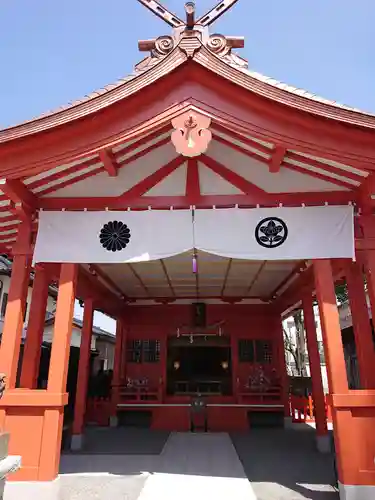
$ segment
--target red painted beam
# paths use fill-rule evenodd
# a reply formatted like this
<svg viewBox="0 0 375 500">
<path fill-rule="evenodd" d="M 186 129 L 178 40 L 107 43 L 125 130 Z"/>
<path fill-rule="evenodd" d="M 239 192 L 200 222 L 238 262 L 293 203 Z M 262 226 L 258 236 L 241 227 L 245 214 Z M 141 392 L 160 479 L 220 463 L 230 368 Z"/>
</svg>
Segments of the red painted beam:
<svg viewBox="0 0 375 500">
<path fill-rule="evenodd" d="M 118 176 L 117 175 L 118 171 L 117 172 L 118 166 L 114 156 L 110 150 L 103 150 L 99 152 L 100 161 L 101 160 L 104 166 L 104 168 L 107 172 L 109 176 L 114 177 Z"/>
<path fill-rule="evenodd" d="M 281 203 L 285 206 L 300 206 L 303 204 L 314 206 L 321 206 L 326 202 L 330 204 L 345 205 L 351 202 L 356 202 L 358 198 L 358 193 L 354 191 L 336 191 L 328 192 L 288 193 L 272 193 L 266 198 L 255 194 L 223 195 L 203 195 L 197 200 L 193 200 L 185 196 L 142 196 L 132 199 L 120 199 L 116 197 L 65 198 L 43 198 L 39 199 L 39 207 L 48 210 L 82 210 L 86 208 L 90 210 L 104 210 L 108 208 L 112 210 L 125 210 L 129 207 L 133 209 L 146 209 L 150 206 L 154 209 L 168 209 L 172 206 L 176 208 L 187 209 L 194 205 L 199 208 L 212 208 L 213 205 L 219 208 L 229 208 L 239 205 L 245 208 L 249 208 L 254 207 L 259 204 L 265 207 L 277 206 Z"/>
<path fill-rule="evenodd" d="M 279 172 L 286 153 L 286 148 L 282 146 L 278 145 L 273 149 L 271 158 L 269 164 L 269 171 L 272 173 L 277 173 Z"/>
<path fill-rule="evenodd" d="M 194 200 L 199 200 L 201 196 L 198 160 L 195 158 L 188 160 L 187 167 L 186 195 L 191 202 L 191 205 L 195 205 Z"/>
<path fill-rule="evenodd" d="M 37 205 L 37 198 L 20 180 L 10 179 L 3 182 L 0 186 L 1 190 L 10 201 L 16 204 L 21 203 L 22 205 L 26 205 L 29 209 L 34 210 Z"/>
<path fill-rule="evenodd" d="M 201 161 L 209 168 L 214 172 L 225 180 L 239 189 L 246 195 L 256 195 L 259 199 L 259 203 L 267 203 L 270 199 L 270 195 L 257 186 L 240 176 L 212 158 L 205 155 L 201 155 Z"/>
<path fill-rule="evenodd" d="M 186 157 L 179 156 L 167 164 L 162 167 L 152 174 L 144 179 L 133 187 L 121 195 L 117 200 L 121 203 L 129 203 L 133 200 L 135 200 L 140 197 L 146 193 L 176 170 L 186 161 Z"/>
</svg>

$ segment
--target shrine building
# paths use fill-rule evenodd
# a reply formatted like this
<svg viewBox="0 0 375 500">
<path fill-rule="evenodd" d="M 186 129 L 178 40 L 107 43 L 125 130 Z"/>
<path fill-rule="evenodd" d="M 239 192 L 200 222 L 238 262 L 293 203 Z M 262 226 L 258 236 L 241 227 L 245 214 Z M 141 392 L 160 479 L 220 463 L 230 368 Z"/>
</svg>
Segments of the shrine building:
<svg viewBox="0 0 375 500">
<path fill-rule="evenodd" d="M 10 435 L 10 453 L 22 456 L 22 467 L 10 480 L 50 481 L 57 477 L 60 459 L 74 303 L 77 297 L 84 305 L 83 329 L 74 410 L 72 448 L 84 447 L 84 430 L 88 417 L 87 390 L 94 309 L 108 314 L 117 321 L 114 367 L 110 397 L 96 406 L 102 425 L 120 426 L 130 418 L 146 418 L 152 430 L 190 431 L 192 397 L 205 398 L 208 431 L 251 431 L 257 421 L 283 422 L 290 415 L 282 322 L 295 308 L 303 309 L 312 381 L 318 450 L 328 451 L 329 440 L 313 309 L 316 300 L 319 307 L 328 377 L 341 498 L 362 500 L 375 497 L 375 353 L 364 282 L 375 314 L 375 117 L 255 73 L 235 50 L 245 46 L 242 38 L 213 34 L 210 25 L 237 1 L 225 0 L 198 19 L 192 1 L 185 4 L 186 18 L 181 19 L 155 1 L 138 0 L 173 28 L 170 35 L 139 42 L 139 49 L 147 54 L 131 75 L 76 102 L 28 122 L 0 131 L 0 252 L 12 256 L 13 268 L 0 351 L 0 371 L 6 374 L 7 388 L 0 402 L 0 424 Z M 361 389 L 349 390 L 334 285 L 345 278 L 348 286 L 359 369 Z M 47 388 L 38 388 L 37 379 L 49 283 L 59 284 Z M 36 272 L 22 364 L 18 361 L 30 270 Z"/>
</svg>

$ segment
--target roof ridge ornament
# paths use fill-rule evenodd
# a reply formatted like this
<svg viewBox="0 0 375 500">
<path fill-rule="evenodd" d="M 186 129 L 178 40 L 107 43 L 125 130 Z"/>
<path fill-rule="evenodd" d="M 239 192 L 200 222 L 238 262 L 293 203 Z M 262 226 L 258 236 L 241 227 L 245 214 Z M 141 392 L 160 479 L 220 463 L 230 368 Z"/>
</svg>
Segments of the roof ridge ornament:
<svg viewBox="0 0 375 500">
<path fill-rule="evenodd" d="M 229 64 L 236 67 L 247 68 L 247 61 L 232 52 L 232 49 L 244 47 L 244 37 L 230 37 L 219 34 L 209 35 L 209 28 L 215 21 L 236 4 L 239 0 L 222 0 L 212 9 L 196 20 L 196 9 L 195 2 L 190 1 L 185 4 L 186 20 L 184 21 L 164 7 L 161 2 L 154 0 L 137 0 L 174 29 L 172 35 L 161 36 L 155 39 L 138 41 L 139 51 L 152 53 L 136 66 L 136 72 L 143 72 L 149 69 L 166 57 L 170 53 L 178 46 L 185 52 L 188 57 L 192 57 L 203 45 L 212 53 L 224 60 Z"/>
</svg>

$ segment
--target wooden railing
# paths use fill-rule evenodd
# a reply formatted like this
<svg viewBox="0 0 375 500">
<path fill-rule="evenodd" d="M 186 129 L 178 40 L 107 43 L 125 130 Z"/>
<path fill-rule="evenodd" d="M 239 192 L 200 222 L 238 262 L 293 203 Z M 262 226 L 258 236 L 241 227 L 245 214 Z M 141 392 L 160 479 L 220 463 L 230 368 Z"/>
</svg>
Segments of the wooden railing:
<svg viewBox="0 0 375 500">
<path fill-rule="evenodd" d="M 310 396 L 307 397 L 291 395 L 289 401 L 290 408 L 290 412 L 292 419 L 293 423 L 298 423 L 315 422 L 314 406 L 312 397 Z M 331 411 L 330 407 L 327 403 L 327 397 L 326 400 L 326 413 L 327 421 L 331 422 L 332 420 Z"/>
</svg>

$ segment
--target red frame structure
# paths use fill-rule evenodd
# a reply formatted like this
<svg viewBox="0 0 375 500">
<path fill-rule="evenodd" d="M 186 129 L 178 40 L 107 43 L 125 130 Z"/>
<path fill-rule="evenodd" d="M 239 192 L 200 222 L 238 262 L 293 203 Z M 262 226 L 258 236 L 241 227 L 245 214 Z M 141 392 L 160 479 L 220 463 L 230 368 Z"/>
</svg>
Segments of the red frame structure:
<svg viewBox="0 0 375 500">
<path fill-rule="evenodd" d="M 127 296 L 93 264 L 89 270 L 77 264 L 47 264 L 37 266 L 21 380 L 22 388 L 15 387 L 27 286 L 40 210 L 105 210 L 220 207 L 293 206 L 353 203 L 356 208 L 355 228 L 357 262 L 323 260 L 296 266 L 294 273 L 272 293 L 266 305 L 251 307 L 251 321 L 268 319 L 283 389 L 280 402 L 288 415 L 287 385 L 281 319 L 298 307 L 303 307 L 309 350 L 318 438 L 327 438 L 326 414 L 312 310 L 313 296 L 318 300 L 321 319 L 330 390 L 329 400 L 334 428 L 340 483 L 346 487 L 375 486 L 375 399 L 374 350 L 363 282 L 358 277 L 365 273 L 373 314 L 375 310 L 375 225 L 373 212 L 375 197 L 375 117 L 281 84 L 250 71 L 243 60 L 231 51 L 243 43 L 237 39 L 209 35 L 204 19 L 189 29 L 178 21 L 172 36 L 139 43 L 152 53 L 136 67 L 135 75 L 56 112 L 0 132 L 0 168 L 2 179 L 0 201 L 0 250 L 13 256 L 13 270 L 0 352 L 0 369 L 7 375 L 8 389 L 0 404 L 0 424 L 11 433 L 11 452 L 23 455 L 23 468 L 12 477 L 19 480 L 53 480 L 58 472 L 64 408 L 67 402 L 66 385 L 74 300 L 76 296 L 84 301 L 85 311 L 75 415 L 73 430 L 75 437 L 82 434 L 86 404 L 87 366 L 93 310 L 101 310 L 117 319 L 116 355 L 112 399 L 106 406 L 107 416 L 115 416 L 119 402 L 121 382 L 126 370 L 123 353 L 129 326 L 139 328 L 141 316 L 133 316 L 133 297 Z M 209 147 L 200 157 L 188 158 L 178 155 L 116 196 L 87 194 L 76 196 L 64 194 L 68 188 L 90 186 L 89 181 L 104 173 L 115 181 L 136 162 L 142 162 L 171 142 L 172 120 L 185 113 L 208 117 L 211 121 L 212 144 L 229 149 L 232 161 L 220 162 Z M 347 277 L 363 389 L 349 391 L 333 282 Z M 36 390 L 35 381 L 38 364 L 33 361 L 40 349 L 45 303 L 45 288 L 51 279 L 60 282 L 47 390 Z M 215 429 L 244 429 L 247 425 L 243 402 L 249 398 L 235 385 L 233 400 L 209 408 Z M 187 427 L 187 409 L 184 405 L 167 407 L 163 390 L 157 389 L 159 406 L 154 408 L 153 424 L 155 428 Z M 154 196 L 147 193 L 183 165 L 187 166 L 185 193 Z M 237 194 L 203 193 L 198 174 L 202 165 L 237 190 Z M 256 183 L 244 171 L 240 175 L 230 167 L 240 158 L 256 163 L 258 171 L 271 176 L 267 189 Z M 280 176 L 286 172 L 306 176 L 301 190 L 278 190 Z M 219 316 L 236 316 L 239 305 L 222 303 Z M 161 307 L 178 309 L 181 305 L 166 305 L 171 299 L 157 297 Z M 325 188 L 311 190 L 309 183 L 323 181 Z M 234 370 L 239 371 L 236 354 L 233 359 Z"/>
</svg>

